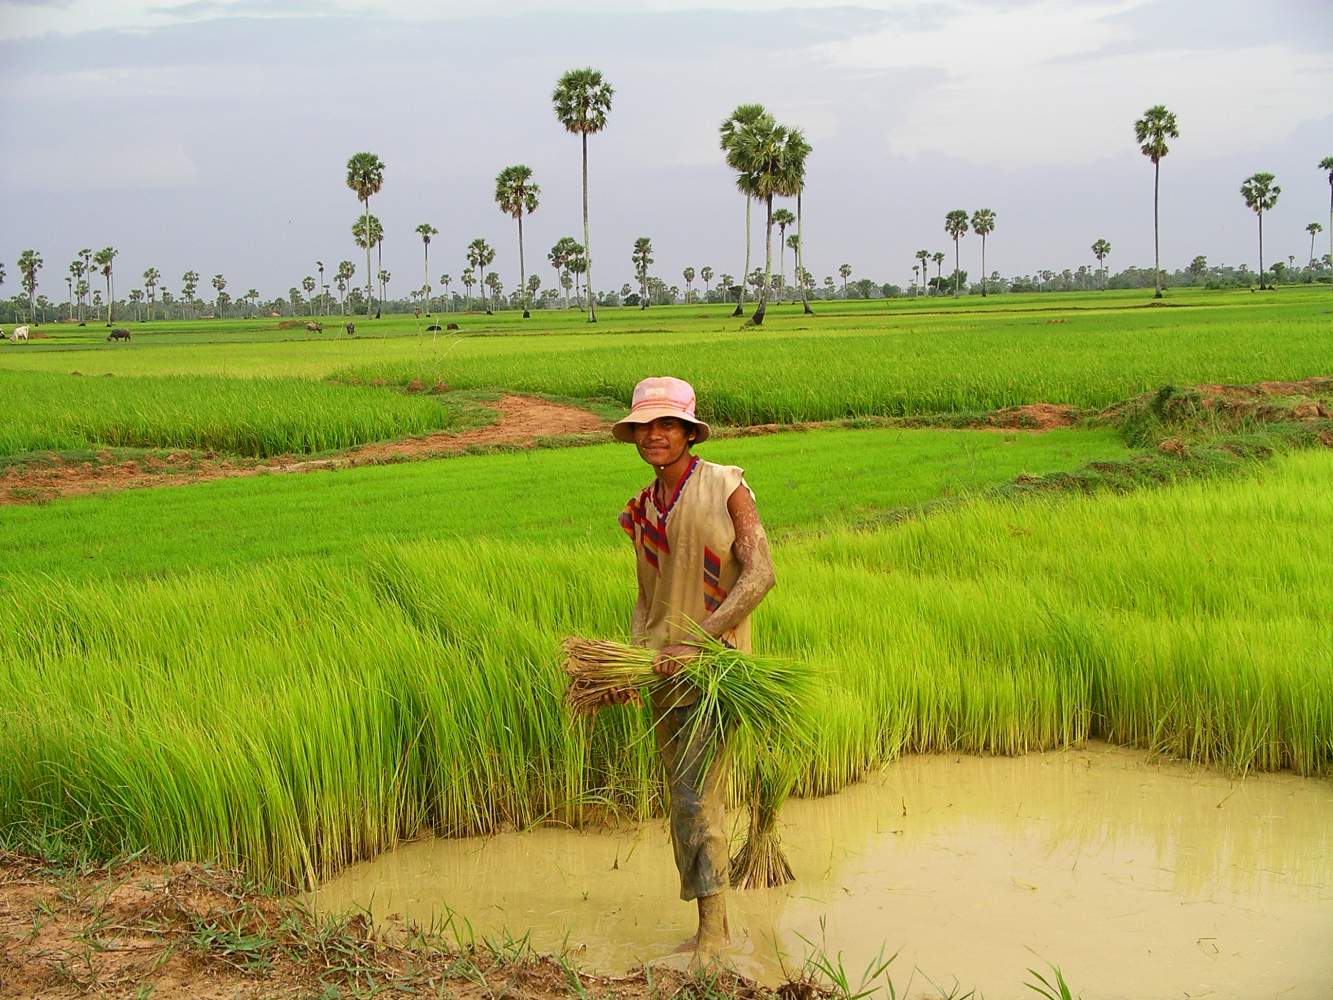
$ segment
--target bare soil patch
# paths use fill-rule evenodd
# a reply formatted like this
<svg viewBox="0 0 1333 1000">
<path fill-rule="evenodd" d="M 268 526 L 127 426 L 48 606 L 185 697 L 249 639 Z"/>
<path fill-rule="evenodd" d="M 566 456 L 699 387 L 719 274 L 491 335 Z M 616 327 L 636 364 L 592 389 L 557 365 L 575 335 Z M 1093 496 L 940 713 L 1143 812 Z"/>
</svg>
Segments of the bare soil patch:
<svg viewBox="0 0 1333 1000">
<path fill-rule="evenodd" d="M 116 462 L 108 451 L 99 462 L 65 463 L 54 457 L 49 463 L 10 466 L 0 471 L 0 504 L 43 502 L 65 496 L 124 489 L 174 485 L 250 475 L 328 470 L 457 454 L 470 449 L 501 446 L 532 447 L 542 439 L 606 431 L 609 422 L 579 407 L 511 394 L 485 406 L 497 410 L 500 418 L 493 424 L 456 433 L 444 432 L 358 447 L 324 458 L 308 459 L 290 455 L 262 461 L 178 452 L 163 456 Z"/>
<path fill-rule="evenodd" d="M 0 998 L 152 997 L 156 1000 L 253 1000 L 263 998 L 452 996 L 464 1000 L 509 996 L 547 1000 L 570 997 L 661 998 L 703 996 L 702 986 L 666 968 L 615 978 L 577 973 L 575 964 L 520 951 L 502 955 L 480 948 L 458 948 L 399 921 L 373 927 L 364 915 L 318 918 L 301 904 L 258 893 L 234 873 L 194 865 L 129 862 L 89 871 L 68 872 L 24 856 L 0 853 Z M 725 976 L 706 995 L 755 999 L 773 995 L 742 979 Z"/>
<path fill-rule="evenodd" d="M 1074 426 L 1086 416 L 1086 412 L 1078 407 L 1063 404 L 1035 403 L 996 410 L 986 416 L 984 426 L 1009 429 L 1046 430 Z"/>
</svg>

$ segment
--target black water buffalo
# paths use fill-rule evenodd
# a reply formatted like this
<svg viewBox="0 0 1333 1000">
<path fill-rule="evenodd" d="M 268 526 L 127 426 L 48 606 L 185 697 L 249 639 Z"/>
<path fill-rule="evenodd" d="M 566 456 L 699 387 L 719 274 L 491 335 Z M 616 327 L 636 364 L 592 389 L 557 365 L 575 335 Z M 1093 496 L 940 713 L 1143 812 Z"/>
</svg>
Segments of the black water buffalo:
<svg viewBox="0 0 1333 1000">
<path fill-rule="evenodd" d="M 108 342 L 113 341 L 130 341 L 131 337 L 129 330 L 124 328 L 114 328 L 108 335 L 106 339 Z"/>
</svg>

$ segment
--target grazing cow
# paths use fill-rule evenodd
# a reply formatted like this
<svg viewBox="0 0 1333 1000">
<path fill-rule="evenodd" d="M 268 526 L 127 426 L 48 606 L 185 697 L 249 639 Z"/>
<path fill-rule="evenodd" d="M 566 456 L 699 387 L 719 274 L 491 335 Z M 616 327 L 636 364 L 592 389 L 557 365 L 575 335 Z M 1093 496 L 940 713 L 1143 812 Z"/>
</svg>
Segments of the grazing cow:
<svg viewBox="0 0 1333 1000">
<path fill-rule="evenodd" d="M 315 333 L 322 332 L 322 324 L 317 322 L 312 321 L 307 323 L 305 328 L 307 332 Z"/>
<path fill-rule="evenodd" d="M 15 343 L 21 340 L 27 342 L 29 339 L 29 326 L 23 325 L 14 329 L 10 336 L 10 340 Z"/>
<path fill-rule="evenodd" d="M 355 335 L 356 331 L 355 323 L 351 322 L 345 323 L 345 330 L 346 334 L 351 335 Z"/>
<path fill-rule="evenodd" d="M 438 332 L 441 330 L 441 326 L 438 323 L 432 324 L 426 328 L 427 332 Z"/>
<path fill-rule="evenodd" d="M 458 324 L 455 322 L 450 322 L 446 325 L 446 329 L 452 331 L 456 331 L 460 329 Z"/>
<path fill-rule="evenodd" d="M 123 328 L 114 328 L 105 340 L 109 341 L 128 341 L 131 339 L 130 330 Z"/>
</svg>

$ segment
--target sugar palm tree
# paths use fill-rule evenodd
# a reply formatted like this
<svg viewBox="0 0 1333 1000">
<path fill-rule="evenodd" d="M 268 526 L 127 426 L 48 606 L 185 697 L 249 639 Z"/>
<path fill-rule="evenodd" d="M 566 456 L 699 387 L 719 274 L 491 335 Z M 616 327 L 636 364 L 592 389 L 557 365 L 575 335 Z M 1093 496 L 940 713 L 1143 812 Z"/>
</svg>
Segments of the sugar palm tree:
<svg viewBox="0 0 1333 1000">
<path fill-rule="evenodd" d="M 315 298 L 314 294 L 317 287 L 316 279 L 312 276 L 307 276 L 302 279 L 301 286 L 306 293 L 308 306 L 308 314 L 312 316 L 314 315 Z"/>
<path fill-rule="evenodd" d="M 381 267 L 377 272 L 377 278 L 380 288 L 380 305 L 382 306 L 383 302 L 387 300 L 387 285 L 391 279 L 391 275 L 389 271 Z M 377 319 L 380 311 L 377 308 Z"/>
<path fill-rule="evenodd" d="M 155 312 L 156 290 L 161 278 L 159 269 L 150 266 L 144 271 L 142 276 L 149 303 L 149 315 L 150 321 L 155 318 Z"/>
<path fill-rule="evenodd" d="M 1245 180 L 1239 190 L 1246 204 L 1258 216 L 1260 290 L 1265 289 L 1265 274 L 1263 260 L 1263 239 L 1262 220 L 1264 211 L 1268 211 L 1275 207 L 1281 188 L 1274 183 L 1275 179 L 1273 174 L 1265 172 L 1258 172 Z"/>
<path fill-rule="evenodd" d="M 583 247 L 587 276 L 589 322 L 596 322 L 595 297 L 592 293 L 591 258 L 588 200 L 588 166 L 587 147 L 588 135 L 600 132 L 605 128 L 614 93 L 613 88 L 604 80 L 600 71 L 590 68 L 569 70 L 558 81 L 552 95 L 555 116 L 567 131 L 580 136 L 582 151 L 582 205 L 584 236 Z"/>
<path fill-rule="evenodd" d="M 780 265 L 779 269 L 780 283 L 780 300 L 785 297 L 786 282 L 785 277 L 785 262 L 786 236 L 785 231 L 788 226 L 794 224 L 795 220 L 793 213 L 783 207 L 773 211 L 773 224 L 778 227 L 779 235 Z"/>
<path fill-rule="evenodd" d="M 105 278 L 107 287 L 107 304 L 106 323 L 108 326 L 112 322 L 114 297 L 113 290 L 113 275 L 114 259 L 119 253 L 115 248 L 109 246 L 101 249 L 93 256 L 93 262 Z"/>
<path fill-rule="evenodd" d="M 692 293 L 692 283 L 697 273 L 693 267 L 687 266 L 682 270 L 682 276 L 686 284 L 686 301 L 688 302 Z"/>
<path fill-rule="evenodd" d="M 327 285 L 325 282 L 325 266 L 321 259 L 315 262 L 319 277 L 320 303 L 320 316 L 327 315 L 328 310 L 327 295 Z"/>
<path fill-rule="evenodd" d="M 222 310 L 220 299 L 221 294 L 224 290 L 227 284 L 225 277 L 220 274 L 215 274 L 211 280 L 211 284 L 214 288 L 219 298 L 215 300 L 215 311 L 220 319 Z"/>
<path fill-rule="evenodd" d="M 913 256 L 919 260 L 922 278 L 921 286 L 928 296 L 929 293 L 928 284 L 928 265 L 927 263 L 931 256 L 929 251 L 924 249 L 919 249 Z"/>
<path fill-rule="evenodd" d="M 1163 297 L 1160 262 L 1158 209 L 1159 201 L 1160 161 L 1170 152 L 1165 140 L 1179 138 L 1175 115 L 1162 105 L 1154 105 L 1145 111 L 1144 116 L 1134 123 L 1136 139 L 1143 154 L 1151 159 L 1154 165 L 1154 242 L 1155 264 L 1154 268 L 1155 298 Z"/>
<path fill-rule="evenodd" d="M 21 254 L 17 263 L 21 276 L 21 285 L 28 295 L 30 310 L 30 318 L 33 323 L 37 323 L 35 295 L 38 282 L 37 272 L 45 265 L 39 252 L 33 249 L 25 249 Z"/>
<path fill-rule="evenodd" d="M 474 268 L 479 269 L 482 287 L 489 287 L 486 282 L 486 267 L 493 262 L 496 253 L 483 238 L 476 238 L 469 245 L 467 249 L 467 258 L 470 265 Z M 488 300 L 483 294 L 483 304 L 488 315 L 493 313 Z"/>
<path fill-rule="evenodd" d="M 517 221 L 520 268 L 520 281 L 519 290 L 524 318 L 531 317 L 528 305 L 523 236 L 523 215 L 533 213 L 539 205 L 540 187 L 532 179 L 532 171 L 528 166 L 520 164 L 506 167 L 496 176 L 495 200 L 500 209 Z"/>
<path fill-rule="evenodd" d="M 440 282 L 444 290 L 445 306 L 446 312 L 450 311 L 451 305 L 449 288 L 453 280 L 450 274 L 445 273 L 440 276 Z"/>
<path fill-rule="evenodd" d="M 772 283 L 772 260 L 773 198 L 777 196 L 794 197 L 803 182 L 803 150 L 808 149 L 800 132 L 777 124 L 770 116 L 764 116 L 738 132 L 735 147 L 735 161 L 739 164 L 743 187 L 752 197 L 762 201 L 765 207 L 765 266 L 756 309 L 748 324 L 757 327 L 763 323 Z"/>
<path fill-rule="evenodd" d="M 76 253 L 76 257 L 82 264 L 82 268 L 78 275 L 86 280 L 91 276 L 93 269 L 92 259 L 94 251 L 90 248 L 82 248 Z M 88 300 L 88 294 L 86 288 L 80 303 L 80 322 L 85 320 L 84 306 Z"/>
<path fill-rule="evenodd" d="M 944 226 L 946 233 L 955 241 L 955 268 L 953 282 L 953 294 L 956 299 L 960 294 L 959 283 L 959 241 L 968 231 L 969 227 L 967 214 L 965 210 L 953 210 L 947 213 Z"/>
<path fill-rule="evenodd" d="M 428 261 L 429 247 L 432 237 L 438 234 L 438 230 L 428 223 L 422 223 L 415 228 L 415 232 L 421 236 L 423 244 L 423 251 L 424 275 L 423 292 L 426 302 L 426 315 L 431 316 L 431 287 L 429 281 L 429 266 Z"/>
<path fill-rule="evenodd" d="M 918 264 L 913 264 L 913 293 L 916 294 L 917 288 L 917 282 L 920 275 L 921 266 Z"/>
<path fill-rule="evenodd" d="M 196 293 L 197 287 L 200 277 L 199 273 L 192 270 L 189 270 L 182 275 L 182 286 L 181 291 L 186 303 L 193 303 Z M 183 311 L 189 307 L 184 305 Z"/>
<path fill-rule="evenodd" d="M 84 317 L 83 308 L 85 292 L 81 290 L 85 288 L 84 277 L 87 271 L 86 263 L 77 257 L 69 264 L 68 271 L 75 286 L 75 291 L 77 295 L 78 317 L 79 321 L 83 321 Z"/>
<path fill-rule="evenodd" d="M 843 297 L 845 301 L 848 297 L 848 293 L 847 284 L 853 270 L 849 263 L 844 263 L 838 268 L 838 273 L 842 280 L 843 286 Z"/>
<path fill-rule="evenodd" d="M 714 270 L 709 266 L 705 266 L 700 269 L 699 275 L 705 286 L 705 299 L 706 301 L 711 291 L 711 282 L 714 276 Z"/>
<path fill-rule="evenodd" d="M 1318 222 L 1312 222 L 1305 227 L 1308 234 L 1309 232 L 1311 239 L 1311 245 L 1309 263 L 1308 268 L 1313 275 L 1314 253 L 1314 246 L 1316 237 L 1322 230 L 1322 225 Z"/>
<path fill-rule="evenodd" d="M 1111 251 L 1111 245 L 1105 238 L 1099 238 L 1092 244 L 1091 249 L 1092 253 L 1097 260 L 1102 271 L 1102 287 L 1104 291 L 1106 287 L 1106 272 L 1103 263 L 1105 259 Z"/>
<path fill-rule="evenodd" d="M 806 170 L 806 161 L 812 149 L 801 129 L 792 129 L 789 136 L 787 150 L 797 208 L 796 213 L 796 240 L 794 269 L 798 279 L 797 284 L 801 292 L 803 313 L 809 315 L 813 314 L 808 295 L 809 290 L 808 283 L 799 278 L 806 272 L 805 259 L 806 248 L 803 237 L 803 194 Z"/>
<path fill-rule="evenodd" d="M 369 238 L 371 228 L 369 206 L 369 198 L 382 189 L 384 179 L 385 165 L 376 154 L 365 152 L 358 152 L 347 161 L 346 185 L 354 191 L 364 207 L 364 228 Z M 366 274 L 367 318 L 371 317 L 373 290 L 370 257 L 370 249 L 378 240 L 367 238 L 364 244 L 366 252 Z"/>
<path fill-rule="evenodd" d="M 981 273 L 982 279 L 981 284 L 983 299 L 987 295 L 986 262 L 985 264 L 986 236 L 995 230 L 995 214 L 993 210 L 986 208 L 975 210 L 972 216 L 971 221 L 973 231 L 981 237 L 982 247 L 981 260 L 982 264 Z"/>
<path fill-rule="evenodd" d="M 1326 156 L 1319 163 L 1319 169 L 1326 171 L 1330 189 L 1329 229 L 1330 235 L 1330 249 L 1329 258 L 1331 263 L 1333 263 L 1333 156 Z"/>
<path fill-rule="evenodd" d="M 947 256 L 941 251 L 937 251 L 931 255 L 931 259 L 937 265 L 937 289 L 942 288 L 942 264 Z"/>
<path fill-rule="evenodd" d="M 492 294 L 490 301 L 494 305 L 488 304 L 487 309 L 488 314 L 492 312 L 494 308 L 498 308 L 503 289 L 503 284 L 497 273 L 493 271 L 483 280 L 483 285 L 487 288 L 491 290 Z"/>
<path fill-rule="evenodd" d="M 632 251 L 631 259 L 635 275 L 639 282 L 640 288 L 640 309 L 646 309 L 648 305 L 648 269 L 654 260 L 651 239 L 647 237 L 640 237 L 635 240 Z"/>
<path fill-rule="evenodd" d="M 739 106 L 722 123 L 719 130 L 721 148 L 727 165 L 738 172 L 737 187 L 745 198 L 745 264 L 742 275 L 750 274 L 751 248 L 751 210 L 754 197 L 748 192 L 739 157 L 739 140 L 742 135 L 757 124 L 766 120 L 771 123 L 772 119 L 761 104 L 744 104 Z M 733 316 L 739 317 L 744 315 L 745 282 L 741 281 L 741 290 Z"/>
<path fill-rule="evenodd" d="M 471 288 L 475 283 L 476 277 L 476 273 L 474 269 L 470 267 L 464 269 L 461 275 L 461 281 L 465 288 L 465 296 L 464 311 L 470 310 L 471 306 Z"/>
</svg>

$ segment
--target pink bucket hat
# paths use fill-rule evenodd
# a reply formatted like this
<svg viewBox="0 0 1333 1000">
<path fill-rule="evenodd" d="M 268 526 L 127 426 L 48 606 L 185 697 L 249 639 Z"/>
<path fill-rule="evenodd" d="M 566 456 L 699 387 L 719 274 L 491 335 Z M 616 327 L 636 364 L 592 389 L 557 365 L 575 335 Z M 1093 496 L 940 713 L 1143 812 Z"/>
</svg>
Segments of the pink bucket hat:
<svg viewBox="0 0 1333 1000">
<path fill-rule="evenodd" d="M 710 427 L 695 415 L 696 401 L 695 392 L 689 383 L 673 377 L 662 376 L 647 378 L 639 382 L 634 389 L 630 413 L 612 427 L 612 434 L 618 440 L 632 443 L 634 439 L 633 425 L 649 423 L 661 417 L 674 417 L 694 425 L 697 431 L 696 443 L 707 439 L 710 433 Z"/>
</svg>

